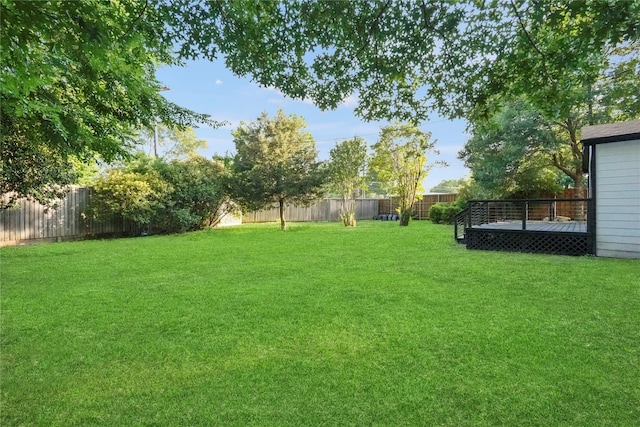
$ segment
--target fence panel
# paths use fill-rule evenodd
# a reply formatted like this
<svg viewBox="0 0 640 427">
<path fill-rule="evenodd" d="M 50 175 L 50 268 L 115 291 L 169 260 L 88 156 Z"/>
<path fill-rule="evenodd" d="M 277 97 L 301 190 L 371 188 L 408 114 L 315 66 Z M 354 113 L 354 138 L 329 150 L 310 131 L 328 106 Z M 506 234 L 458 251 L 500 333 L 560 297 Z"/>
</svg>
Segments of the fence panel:
<svg viewBox="0 0 640 427">
<path fill-rule="evenodd" d="M 340 221 L 340 215 L 341 199 L 325 199 L 309 207 L 286 205 L 284 213 L 286 221 L 297 222 L 309 222 Z M 249 223 L 270 222 L 279 221 L 279 207 L 273 207 L 260 211 L 247 213 L 243 217 L 243 223 Z M 356 204 L 356 219 L 371 219 L 378 214 L 378 205 L 379 199 L 357 199 Z"/>
<path fill-rule="evenodd" d="M 455 202 L 457 198 L 457 194 L 451 193 L 449 194 L 425 194 L 421 200 L 414 205 L 414 218 L 421 219 L 428 219 L 428 213 L 433 204 L 441 202 Z M 378 209 L 378 215 L 397 214 L 398 200 L 395 196 L 390 198 L 379 199 Z M 557 215 L 561 215 L 570 217 L 574 217 L 573 205 L 569 202 L 557 202 L 557 208 L 558 210 Z M 576 189 L 569 188 L 556 195 L 547 195 L 539 198 L 548 199 L 554 198 L 563 199 L 573 199 L 577 197 Z"/>
<path fill-rule="evenodd" d="M 26 241 L 70 239 L 104 235 L 133 234 L 136 230 L 136 225 L 115 217 L 108 221 L 98 222 L 84 216 L 84 212 L 88 206 L 92 191 L 91 187 L 72 187 L 66 197 L 58 201 L 59 206 L 55 209 L 46 207 L 38 203 L 22 199 L 18 200 L 18 208 L 7 209 L 0 211 L 0 245 L 15 244 Z M 289 221 L 339 221 L 341 199 L 326 199 L 309 207 L 285 206 L 285 218 Z M 396 197 L 384 199 L 357 199 L 356 220 L 370 219 L 378 215 L 395 213 L 398 205 Z M 457 194 L 427 194 L 415 205 L 415 218 L 426 219 L 432 205 L 439 202 L 453 202 L 457 199 Z M 242 222 L 249 223 L 279 221 L 278 207 L 249 213 L 243 217 Z M 575 217 L 575 208 L 570 202 L 558 201 L 556 215 Z M 558 198 L 566 199 L 575 197 L 575 189 L 567 189 Z M 8 201 L 9 194 L 0 196 L 3 202 Z"/>
<path fill-rule="evenodd" d="M 90 200 L 92 189 L 88 187 L 72 187 L 63 199 L 58 200 L 56 208 L 50 208 L 33 201 L 25 199 L 19 199 L 15 208 L 0 210 L 0 246 L 40 240 L 59 240 L 83 238 L 90 236 L 129 234 L 135 231 L 136 225 L 114 217 L 110 221 L 100 222 L 89 220 L 84 214 Z M 3 203 L 7 202 L 10 197 L 9 193 L 1 196 Z"/>
</svg>

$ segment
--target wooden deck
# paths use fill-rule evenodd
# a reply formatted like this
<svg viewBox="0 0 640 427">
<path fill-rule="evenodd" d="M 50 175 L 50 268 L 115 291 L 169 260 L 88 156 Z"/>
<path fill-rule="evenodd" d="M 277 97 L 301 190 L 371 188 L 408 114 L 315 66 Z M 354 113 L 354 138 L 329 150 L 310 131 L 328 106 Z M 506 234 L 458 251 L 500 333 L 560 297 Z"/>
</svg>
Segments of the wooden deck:
<svg viewBox="0 0 640 427">
<path fill-rule="evenodd" d="M 594 212 L 593 199 L 557 199 L 492 200 L 482 200 L 470 201 L 468 208 L 456 216 L 454 234 L 457 241 L 466 244 L 468 249 L 490 250 L 582 256 L 593 253 L 594 230 L 591 223 L 587 224 L 586 219 L 593 220 L 588 214 Z M 586 218 L 581 221 L 556 221 L 542 220 L 545 216 L 562 218 L 574 216 L 570 212 L 581 212 L 576 218 Z M 523 224 L 522 218 L 532 218 Z"/>
<path fill-rule="evenodd" d="M 526 231 L 558 232 L 573 233 L 587 233 L 587 223 L 583 221 L 553 222 L 548 221 L 526 221 Z M 473 226 L 472 228 L 477 229 L 515 230 L 523 230 L 523 226 L 522 221 L 507 221 Z"/>
</svg>

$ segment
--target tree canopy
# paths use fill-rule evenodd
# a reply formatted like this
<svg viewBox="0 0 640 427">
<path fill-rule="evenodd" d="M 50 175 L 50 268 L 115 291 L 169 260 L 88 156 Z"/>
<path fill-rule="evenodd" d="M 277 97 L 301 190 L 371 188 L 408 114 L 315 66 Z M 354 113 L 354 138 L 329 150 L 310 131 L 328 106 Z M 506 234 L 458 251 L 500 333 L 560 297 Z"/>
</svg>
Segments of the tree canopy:
<svg viewBox="0 0 640 427">
<path fill-rule="evenodd" d="M 367 189 L 366 181 L 367 145 L 365 140 L 359 137 L 354 138 L 345 140 L 337 144 L 330 152 L 330 159 L 328 168 L 329 178 L 329 189 L 339 194 L 342 200 L 340 215 L 345 226 L 356 226 L 355 214 L 356 208 L 356 198 L 359 192 Z"/>
<path fill-rule="evenodd" d="M 573 104 L 574 94 L 578 96 L 618 60 L 611 50 L 629 45 L 640 39 L 640 1 L 492 0 L 468 0 L 433 2 L 409 0 L 350 0 L 323 2 L 304 0 L 257 2 L 236 1 L 203 3 L 197 0 L 176 2 L 166 1 L 164 5 L 172 19 L 170 24 L 182 56 L 190 57 L 204 56 L 211 59 L 224 55 L 227 66 L 238 75 L 249 75 L 262 85 L 276 87 L 293 98 L 309 98 L 322 108 L 334 108 L 348 96 L 356 94 L 360 98 L 356 112 L 364 118 L 393 118 L 419 120 L 434 111 L 446 117 L 465 117 L 485 105 L 495 93 L 528 94 L 539 108 L 549 105 L 548 113 L 564 117 Z"/>
<path fill-rule="evenodd" d="M 506 105 L 503 110 L 488 119 L 475 124 L 472 129 L 473 134 L 459 155 L 467 167 L 472 171 L 475 182 L 496 197 L 533 196 L 558 192 L 558 171 L 552 164 L 552 153 L 559 153 L 564 147 L 564 142 L 553 125 L 529 104 L 523 101 L 517 101 Z"/>
<path fill-rule="evenodd" d="M 97 153 L 107 163 L 128 153 L 128 142 L 134 130 L 152 127 L 157 119 L 177 127 L 206 122 L 215 125 L 207 116 L 190 111 L 166 100 L 158 91 L 163 86 L 155 77 L 155 67 L 160 64 L 175 64 L 179 61 L 173 52 L 173 43 L 165 32 L 165 20 L 158 9 L 148 2 L 129 0 L 106 2 L 96 0 L 35 2 L 0 0 L 0 9 L 0 142 L 2 146 L 0 164 L 0 192 L 11 191 L 43 201 L 60 194 L 55 184 L 66 185 L 74 180 L 72 156 L 81 161 L 92 161 Z"/>
<path fill-rule="evenodd" d="M 178 65 L 184 58 L 222 59 L 235 75 L 248 76 L 263 86 L 276 87 L 291 98 L 310 99 L 321 108 L 335 108 L 350 95 L 358 98 L 357 114 L 366 119 L 393 119 L 420 121 L 434 112 L 446 117 L 485 118 L 500 109 L 501 98 L 514 99 L 523 96 L 548 119 L 563 123 L 573 135 L 580 124 L 573 116 L 578 105 L 588 108 L 603 98 L 598 89 L 613 83 L 615 89 L 608 92 L 611 117 L 622 118 L 640 110 L 638 99 L 628 95 L 640 92 L 640 1 L 581 0 L 466 0 L 431 2 L 420 0 L 337 0 L 227 1 L 175 0 L 102 2 L 98 0 L 36 2 L 0 0 L 0 144 L 0 191 L 11 191 L 41 199 L 59 194 L 55 185 L 73 182 L 71 156 L 87 162 L 98 154 L 107 162 L 127 153 L 132 129 L 150 128 L 157 118 L 171 127 L 195 124 L 209 119 L 163 99 L 154 71 L 159 64 Z"/>
<path fill-rule="evenodd" d="M 155 157 L 167 160 L 182 159 L 187 159 L 198 155 L 198 150 L 207 148 L 207 141 L 198 137 L 193 128 L 189 127 L 181 128 L 171 128 L 162 123 L 158 123 L 155 128 L 140 130 L 137 136 L 134 138 L 137 144 L 137 149 L 145 147 L 144 151 L 147 152 L 148 147 Z"/>
<path fill-rule="evenodd" d="M 435 186 L 430 189 L 430 192 L 437 193 L 457 193 L 461 187 L 465 185 L 467 181 L 467 178 L 460 178 L 456 179 L 447 179 L 442 181 Z"/>
<path fill-rule="evenodd" d="M 634 119 L 640 116 L 640 60 L 632 45 L 617 50 L 621 56 L 627 58 L 617 64 L 610 73 L 603 74 L 586 84 L 577 79 L 572 89 L 565 92 L 542 94 L 544 99 L 536 99 L 535 94 L 514 97 L 513 94 L 494 95 L 483 113 L 469 116 L 469 131 L 473 135 L 459 155 L 473 172 L 477 184 L 497 196 L 530 196 L 558 191 L 559 183 L 563 180 L 570 179 L 579 197 L 585 197 L 583 176 L 585 168 L 579 129 L 584 125 Z"/>
<path fill-rule="evenodd" d="M 214 226 L 232 209 L 233 205 L 230 201 L 224 185 L 229 170 L 223 159 L 208 160 L 201 156 L 192 156 L 185 160 L 174 159 L 168 162 L 162 159 L 138 153 L 127 164 L 108 170 L 106 175 L 98 178 L 93 184 L 94 190 L 87 213 L 91 217 L 97 220 L 112 219 L 114 215 L 134 222 L 141 231 L 157 233 L 182 232 Z"/>
</svg>

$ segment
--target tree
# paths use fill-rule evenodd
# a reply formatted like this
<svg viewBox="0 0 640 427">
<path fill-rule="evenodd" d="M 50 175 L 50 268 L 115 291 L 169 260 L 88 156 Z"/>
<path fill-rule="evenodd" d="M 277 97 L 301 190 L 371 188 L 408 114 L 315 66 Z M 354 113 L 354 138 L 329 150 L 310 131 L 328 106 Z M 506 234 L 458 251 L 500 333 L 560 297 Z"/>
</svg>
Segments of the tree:
<svg viewBox="0 0 640 427">
<path fill-rule="evenodd" d="M 563 124 L 571 133 L 582 124 L 595 124 L 599 121 L 593 111 L 584 113 L 585 122 L 581 123 L 574 118 L 576 114 L 598 103 L 604 77 L 617 85 L 620 77 L 628 83 L 625 99 L 630 99 L 640 89 L 638 61 L 640 34 L 637 28 L 637 17 L 640 12 L 640 4 L 636 1 L 620 2 L 587 1 L 575 2 L 544 1 L 540 2 L 523 2 L 517 5 L 512 1 L 510 6 L 513 23 L 517 27 L 510 47 L 493 60 L 491 81 L 480 90 L 479 101 L 470 112 L 490 113 L 495 97 L 499 100 L 523 97 L 549 120 Z M 629 19 L 628 13 L 633 14 L 633 18 Z"/>
<path fill-rule="evenodd" d="M 76 181 L 77 177 L 69 159 L 61 156 L 58 149 L 49 147 L 37 141 L 31 141 L 27 135 L 17 132 L 12 135 L 2 135 L 0 146 L 0 194 L 10 193 L 7 203 L 0 208 L 4 209 L 12 206 L 17 199 L 25 197 L 39 201 L 44 204 L 55 199 L 62 198 L 66 192 L 65 185 L 71 184 Z"/>
<path fill-rule="evenodd" d="M 560 171 L 553 163 L 553 156 L 563 151 L 566 144 L 559 134 L 559 128 L 553 125 L 538 111 L 525 101 L 520 100 L 505 104 L 504 109 L 487 119 L 480 121 L 472 127 L 472 136 L 458 156 L 465 161 L 465 165 L 472 171 L 475 182 L 495 197 L 531 197 L 544 194 L 554 193 L 560 190 L 558 175 Z M 582 170 L 575 171 L 570 163 L 564 166 L 573 174 L 572 178 L 581 180 Z"/>
<path fill-rule="evenodd" d="M 355 226 L 356 199 L 358 191 L 366 191 L 367 187 L 364 171 L 366 167 L 367 149 L 367 145 L 365 140 L 355 136 L 354 138 L 343 141 L 330 150 L 329 173 L 329 188 L 340 195 L 342 200 L 342 204 L 340 212 L 340 216 L 345 226 Z"/>
<path fill-rule="evenodd" d="M 187 127 L 181 129 L 175 127 L 171 128 L 162 123 L 158 123 L 154 129 L 142 129 L 134 139 L 135 143 L 139 146 L 143 146 L 150 145 L 154 155 L 162 158 L 166 160 L 179 159 L 183 160 L 198 155 L 197 150 L 207 148 L 207 143 L 205 139 L 198 138 L 193 128 Z M 160 156 L 158 148 L 162 148 Z"/>
<path fill-rule="evenodd" d="M 0 95 L 1 189 L 46 199 L 57 186 L 70 182 L 68 156 L 74 155 L 82 161 L 98 154 L 107 162 L 127 154 L 126 142 L 134 129 L 151 128 L 157 118 L 168 125 L 188 125 L 208 119 L 167 101 L 157 91 L 163 86 L 155 79 L 154 68 L 161 64 L 179 64 L 182 59 L 201 57 L 216 61 L 223 54 L 227 66 L 238 76 L 250 75 L 260 85 L 276 87 L 290 97 L 311 99 L 322 108 L 336 108 L 347 96 L 358 95 L 357 114 L 365 118 L 392 118 L 422 120 L 434 111 L 443 116 L 468 118 L 491 114 L 494 96 L 525 97 L 549 119 L 565 124 L 572 138 L 579 124 L 572 118 L 577 99 L 597 100 L 596 81 L 604 74 L 618 77 L 617 71 L 632 75 L 627 94 L 637 94 L 640 80 L 637 66 L 639 1 L 489 0 L 463 0 L 446 2 L 367 0 L 320 1 L 294 0 L 275 2 L 175 0 L 102 2 L 98 0 L 36 2 L 0 0 Z M 619 109 L 638 111 L 637 102 L 628 96 Z M 22 181 L 29 170 L 43 175 Z M 51 159 L 44 166 L 40 159 Z"/>
<path fill-rule="evenodd" d="M 460 178 L 458 179 L 450 179 L 441 181 L 440 183 L 430 189 L 431 192 L 436 193 L 457 193 L 460 187 L 466 184 L 467 178 Z"/>
<path fill-rule="evenodd" d="M 640 52 L 637 44 L 615 49 L 620 61 L 608 71 L 594 77 L 585 77 L 580 70 L 574 70 L 572 84 L 569 73 L 565 73 L 564 87 L 555 81 L 540 81 L 540 91 L 529 90 L 526 95 L 514 96 L 525 91 L 526 83 L 514 81 L 505 94 L 492 96 L 485 105 L 469 117 L 473 136 L 459 155 L 473 171 L 477 182 L 495 193 L 529 195 L 557 191 L 559 182 L 558 171 L 570 179 L 578 198 L 585 198 L 583 148 L 580 142 L 579 128 L 587 124 L 594 124 L 633 119 L 640 117 L 640 103 L 637 96 L 640 91 Z M 552 42 L 544 39 L 537 46 L 546 46 Z"/>
<path fill-rule="evenodd" d="M 26 196 L 45 203 L 53 197 L 60 196 L 64 186 L 74 181 L 72 157 L 84 162 L 92 162 L 97 153 L 106 163 L 128 154 L 127 143 L 134 129 L 152 128 L 157 118 L 170 125 L 180 127 L 197 123 L 217 124 L 204 115 L 198 114 L 167 101 L 159 92 L 161 85 L 155 77 L 155 67 L 160 64 L 178 64 L 172 42 L 165 30 L 165 16 L 148 2 L 129 0 L 106 2 L 96 0 L 36 2 L 0 0 L 0 117 L 0 190 L 15 192 L 15 197 Z"/>
<path fill-rule="evenodd" d="M 571 179 L 578 198 L 586 197 L 583 176 L 584 162 L 579 130 L 583 125 L 640 118 L 640 105 L 636 94 L 640 92 L 640 39 L 629 31 L 632 27 L 619 26 L 624 18 L 618 14 L 628 12 L 640 13 L 640 2 L 623 2 L 609 3 L 592 1 L 588 2 L 565 2 L 561 4 L 538 2 L 529 9 L 511 4 L 515 21 L 520 28 L 515 37 L 511 48 L 494 61 L 492 83 L 483 86 L 481 100 L 469 113 L 468 118 L 474 127 L 481 129 L 483 122 L 488 122 L 508 111 L 513 103 L 524 102 L 555 135 L 556 142 L 553 147 L 538 147 L 534 154 L 536 143 L 530 140 L 514 141 L 531 154 L 528 159 L 520 158 L 520 178 L 545 178 L 547 185 L 551 183 L 553 173 L 542 165 L 550 159 L 553 167 Z M 603 22 L 612 19 L 611 28 L 602 28 Z M 601 37 L 608 32 L 619 38 Z M 529 188 L 542 184 L 538 181 L 530 183 Z M 535 169 L 545 173 L 536 176 Z M 476 177 L 480 184 L 483 178 Z"/>
<path fill-rule="evenodd" d="M 326 179 L 326 170 L 323 164 L 317 161 L 317 153 L 312 135 L 303 130 L 306 126 L 304 118 L 292 114 L 288 116 L 280 109 L 274 118 L 270 118 L 266 112 L 260 115 L 257 120 L 250 123 L 241 122 L 238 128 L 232 133 L 237 152 L 233 161 L 233 174 L 230 181 L 230 189 L 233 200 L 237 202 L 246 210 L 258 210 L 275 204 L 279 206 L 281 229 L 286 230 L 284 211 L 285 203 L 307 205 L 321 196 Z"/>
<path fill-rule="evenodd" d="M 401 124 L 397 123 L 382 128 L 378 142 L 372 146 L 374 154 L 370 162 L 370 167 L 390 194 L 396 195 L 399 199 L 398 212 L 400 216 L 400 226 L 407 226 L 413 213 L 414 202 L 421 199 L 423 191 L 422 182 L 432 165 L 427 165 L 427 154 L 434 151 L 434 142 L 429 142 L 430 134 L 422 131 L 412 124 Z"/>
<path fill-rule="evenodd" d="M 164 201 L 170 188 L 157 172 L 142 173 L 118 169 L 114 169 L 109 171 L 105 177 L 97 179 L 93 186 L 94 191 L 91 197 L 90 206 L 87 211 L 88 215 L 100 221 L 118 215 L 125 220 L 131 221 L 144 228 L 148 227 L 157 217 L 157 212 L 162 210 Z"/>
<path fill-rule="evenodd" d="M 170 187 L 164 204 L 164 208 L 159 214 L 155 225 L 165 232 L 182 232 L 196 230 L 206 227 L 214 227 L 233 209 L 233 205 L 226 190 L 225 183 L 230 171 L 224 161 L 220 159 L 209 160 L 201 156 L 192 156 L 185 160 L 175 159 L 168 162 L 161 160 L 157 160 L 152 164 L 153 168 Z"/>
</svg>

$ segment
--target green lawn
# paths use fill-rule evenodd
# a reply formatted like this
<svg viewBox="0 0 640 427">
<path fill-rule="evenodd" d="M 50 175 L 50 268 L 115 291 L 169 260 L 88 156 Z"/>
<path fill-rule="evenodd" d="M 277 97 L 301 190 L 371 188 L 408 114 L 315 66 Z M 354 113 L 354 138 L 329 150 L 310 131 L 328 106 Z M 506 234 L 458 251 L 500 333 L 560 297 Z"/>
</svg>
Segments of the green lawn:
<svg viewBox="0 0 640 427">
<path fill-rule="evenodd" d="M 349 230 L 336 223 L 291 225 L 290 231 L 280 232 L 275 224 L 245 226 L 173 236 L 50 244 L 0 249 L 2 286 L 1 425 L 82 426 L 176 425 L 299 426 L 387 425 L 392 426 L 638 426 L 640 413 L 640 261 L 469 251 L 453 242 L 452 228 L 419 221 L 404 229 L 395 223 L 370 221 Z"/>
</svg>

